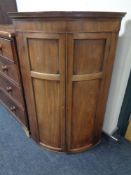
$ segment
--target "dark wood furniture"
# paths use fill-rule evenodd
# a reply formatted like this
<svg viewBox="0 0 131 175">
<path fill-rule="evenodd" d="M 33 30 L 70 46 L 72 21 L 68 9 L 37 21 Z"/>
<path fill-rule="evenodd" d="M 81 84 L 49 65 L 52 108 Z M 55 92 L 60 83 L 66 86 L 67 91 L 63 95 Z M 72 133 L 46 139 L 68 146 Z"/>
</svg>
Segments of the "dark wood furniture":
<svg viewBox="0 0 131 175">
<path fill-rule="evenodd" d="M 13 116 L 19 120 L 27 134 L 28 130 L 28 122 L 25 107 L 25 102 L 24 102 L 22 86 L 20 73 L 19 68 L 19 64 L 18 60 L 16 44 L 15 37 L 15 32 L 12 26 L 0 26 L 0 102 L 11 112 Z"/>
<path fill-rule="evenodd" d="M 8 12 L 17 12 L 16 0 L 0 0 L 0 24 L 11 24 L 12 22 L 9 16 L 8 17 Z"/>
<path fill-rule="evenodd" d="M 100 141 L 104 115 L 110 82 L 112 69 L 114 58 L 117 39 L 120 26 L 121 20 L 125 13 L 113 12 L 36 12 L 32 13 L 10 13 L 17 33 L 17 42 L 20 65 L 22 76 L 29 120 L 31 135 L 31 137 L 39 143 L 47 148 L 58 151 L 75 152 L 86 150 Z"/>
</svg>

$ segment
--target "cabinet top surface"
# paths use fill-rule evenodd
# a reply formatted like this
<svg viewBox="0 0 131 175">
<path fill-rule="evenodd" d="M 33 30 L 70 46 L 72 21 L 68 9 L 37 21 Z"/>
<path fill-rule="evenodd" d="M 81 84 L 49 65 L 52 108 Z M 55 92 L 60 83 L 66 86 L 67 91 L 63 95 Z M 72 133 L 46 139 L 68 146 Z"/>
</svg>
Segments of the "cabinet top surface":
<svg viewBox="0 0 131 175">
<path fill-rule="evenodd" d="M 25 18 L 29 19 L 34 18 L 32 19 L 37 18 L 122 18 L 127 13 L 123 12 L 104 12 L 88 11 L 47 11 L 43 12 L 13 12 L 9 13 L 9 16 L 13 19 L 27 19 Z"/>
</svg>

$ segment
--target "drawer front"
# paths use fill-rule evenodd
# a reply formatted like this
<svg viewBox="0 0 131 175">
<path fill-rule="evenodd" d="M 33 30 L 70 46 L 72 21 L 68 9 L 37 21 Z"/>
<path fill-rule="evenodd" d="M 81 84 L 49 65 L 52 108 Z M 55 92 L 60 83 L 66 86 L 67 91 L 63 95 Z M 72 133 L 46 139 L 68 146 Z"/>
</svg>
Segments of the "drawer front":
<svg viewBox="0 0 131 175">
<path fill-rule="evenodd" d="M 17 82 L 19 82 L 19 76 L 18 69 L 16 64 L 11 63 L 5 64 L 7 63 L 1 63 L 0 61 L 0 72 L 13 80 Z"/>
<path fill-rule="evenodd" d="M 15 52 L 15 48 L 14 45 L 15 47 L 13 39 L 12 40 L 1 38 L 0 39 L 0 55 L 11 61 L 15 61 L 15 60 L 14 56 L 15 58 L 14 50 Z"/>
<path fill-rule="evenodd" d="M 1 76 L 0 77 L 0 88 L 4 90 L 2 91 L 4 91 L 15 100 L 19 102 L 18 103 L 22 106 L 24 106 L 23 98 L 22 95 L 21 88 L 19 87 L 17 87 L 12 83 L 6 79 Z"/>
<path fill-rule="evenodd" d="M 23 124 L 27 126 L 26 114 L 24 110 L 23 108 L 23 110 L 15 103 L 9 98 L 7 97 L 5 93 L 1 90 L 0 91 L 0 101 L 6 106 L 8 110 L 12 112 L 12 114 L 16 116 L 16 119 L 17 117 L 19 121 L 20 120 Z"/>
</svg>

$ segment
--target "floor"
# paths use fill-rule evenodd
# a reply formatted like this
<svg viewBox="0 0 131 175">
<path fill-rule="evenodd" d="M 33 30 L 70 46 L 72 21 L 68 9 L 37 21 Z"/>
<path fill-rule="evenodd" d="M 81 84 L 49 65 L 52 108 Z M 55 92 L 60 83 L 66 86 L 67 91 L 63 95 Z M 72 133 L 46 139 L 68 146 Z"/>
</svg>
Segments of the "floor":
<svg viewBox="0 0 131 175">
<path fill-rule="evenodd" d="M 0 175 L 131 175 L 131 144 L 122 138 L 121 137 L 119 142 L 116 142 L 103 135 L 101 143 L 94 148 L 90 150 L 83 153 L 75 154 L 68 155 L 63 153 L 56 153 L 45 150 L 38 146 L 35 142 L 28 138 L 27 138 L 25 134 L 18 123 L 10 115 L 1 105 L 0 108 Z"/>
</svg>

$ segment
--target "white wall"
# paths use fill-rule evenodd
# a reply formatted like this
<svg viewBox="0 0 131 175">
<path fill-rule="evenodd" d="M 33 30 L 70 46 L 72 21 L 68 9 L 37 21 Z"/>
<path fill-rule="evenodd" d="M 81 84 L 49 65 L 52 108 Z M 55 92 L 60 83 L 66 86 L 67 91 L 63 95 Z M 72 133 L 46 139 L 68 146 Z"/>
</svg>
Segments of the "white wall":
<svg viewBox="0 0 131 175">
<path fill-rule="evenodd" d="M 127 12 L 127 14 L 122 23 L 121 30 L 119 36 L 118 45 L 116 55 L 116 57 L 113 70 L 112 80 L 107 105 L 104 123 L 103 129 L 106 133 L 110 134 L 116 129 L 119 115 L 124 95 L 131 67 L 131 0 L 99 0 L 64 0 L 66 1 L 58 0 L 53 0 L 55 1 L 49 0 L 17 0 L 18 10 L 19 11 L 73 11 L 122 11 Z"/>
</svg>

